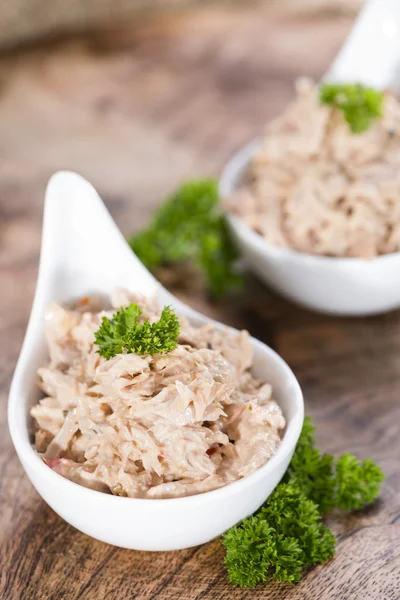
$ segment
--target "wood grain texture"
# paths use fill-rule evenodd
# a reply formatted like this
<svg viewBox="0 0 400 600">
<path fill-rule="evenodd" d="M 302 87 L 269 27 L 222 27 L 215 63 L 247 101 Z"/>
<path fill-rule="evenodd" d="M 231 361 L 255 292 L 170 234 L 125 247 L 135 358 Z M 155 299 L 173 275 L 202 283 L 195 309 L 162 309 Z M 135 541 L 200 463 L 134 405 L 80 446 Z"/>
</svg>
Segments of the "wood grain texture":
<svg viewBox="0 0 400 600">
<path fill-rule="evenodd" d="M 297 587 L 269 585 L 249 591 L 229 587 L 222 564 L 223 551 L 218 541 L 194 549 L 172 553 L 142 553 L 118 549 L 88 538 L 65 523 L 40 499 L 25 476 L 12 447 L 6 424 L 6 396 L 29 314 L 37 270 L 43 193 L 47 177 L 57 168 L 77 169 L 97 185 L 124 234 L 142 225 L 157 202 L 184 177 L 217 173 L 233 151 L 260 131 L 264 121 L 278 112 L 293 94 L 292 83 L 296 75 L 305 73 L 320 77 L 349 29 L 350 20 L 319 16 L 296 18 L 261 8 L 244 8 L 229 12 L 207 9 L 173 20 L 163 19 L 140 31 L 130 27 L 101 39 L 75 40 L 3 57 L 0 61 L 0 371 L 0 598 L 6 600 L 178 600 L 267 599 L 314 600 L 398 600 L 400 593 L 400 312 L 369 319 L 332 319 L 304 311 L 275 296 L 249 276 L 244 296 L 230 303 L 211 304 L 193 288 L 177 290 L 188 302 L 221 320 L 249 330 L 275 348 L 296 372 L 305 393 L 306 409 L 318 425 L 318 440 L 324 450 L 338 453 L 349 450 L 362 457 L 371 456 L 388 474 L 379 503 L 358 515 L 336 515 L 329 520 L 338 538 L 337 559 L 310 572 Z"/>
<path fill-rule="evenodd" d="M 60 34 L 94 31 L 109 26 L 111 22 L 116 26 L 130 19 L 138 19 L 142 22 L 160 14 L 160 11 L 171 14 L 183 10 L 189 10 L 197 5 L 212 4 L 216 0 L 117 0 L 87 0 L 83 2 L 79 0 L 52 0 L 49 4 L 48 0 L 14 0 L 7 2 L 0 2 L 0 47 L 5 48 L 15 48 L 18 44 L 35 41 Z M 340 11 L 353 15 L 359 10 L 363 0 L 255 0 L 266 2 L 270 4 L 274 2 L 284 6 L 285 10 L 305 11 L 327 9 L 336 12 Z M 246 4 L 250 0 L 223 0 L 224 6 L 241 3 Z"/>
</svg>

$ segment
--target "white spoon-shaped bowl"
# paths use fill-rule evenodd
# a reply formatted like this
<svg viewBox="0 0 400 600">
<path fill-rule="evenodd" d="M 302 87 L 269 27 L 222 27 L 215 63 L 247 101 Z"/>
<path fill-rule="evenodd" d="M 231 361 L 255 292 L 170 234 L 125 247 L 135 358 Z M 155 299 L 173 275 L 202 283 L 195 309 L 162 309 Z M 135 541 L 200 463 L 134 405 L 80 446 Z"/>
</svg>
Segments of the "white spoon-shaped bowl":
<svg viewBox="0 0 400 600">
<path fill-rule="evenodd" d="M 114 287 L 121 286 L 146 295 L 157 294 L 161 304 L 171 304 L 179 314 L 187 316 L 193 323 L 201 325 L 210 320 L 184 305 L 162 288 L 132 252 L 93 187 L 80 176 L 70 172 L 59 172 L 50 179 L 46 195 L 41 256 L 37 286 L 29 324 L 10 390 L 8 411 L 9 427 L 14 446 L 27 475 L 40 495 L 61 517 L 81 531 L 97 539 L 122 547 L 140 550 L 169 550 L 185 548 L 208 542 L 256 510 L 265 500 L 281 479 L 289 463 L 299 436 L 303 420 L 303 397 L 298 383 L 289 366 L 271 349 L 253 338 L 255 375 L 272 384 L 275 397 L 281 406 L 288 424 L 281 444 L 274 457 L 253 474 L 223 488 L 195 496 L 173 499 L 138 499 L 113 496 L 83 487 L 64 478 L 45 465 L 32 446 L 32 423 L 28 412 L 40 396 L 37 390 L 36 369 L 47 361 L 47 354 L 44 336 L 44 315 L 46 307 L 53 301 L 69 302 L 84 295 L 97 294 L 109 296 Z"/>
<path fill-rule="evenodd" d="M 252 270 L 266 283 L 288 299 L 313 310 L 329 314 L 355 316 L 379 314 L 400 307 L 400 253 L 389 254 L 369 260 L 354 258 L 334 258 L 311 255 L 269 245 L 263 237 L 251 229 L 240 218 L 227 214 L 230 227 L 237 244 Z M 369 0 L 362 11 L 349 37 L 325 78 L 340 81 L 355 81 L 378 87 L 394 85 L 400 62 L 400 2 L 396 0 Z M 239 186 L 244 174 L 248 169 L 258 144 L 257 139 L 233 156 L 224 169 L 220 181 L 220 196 L 229 197 Z"/>
</svg>

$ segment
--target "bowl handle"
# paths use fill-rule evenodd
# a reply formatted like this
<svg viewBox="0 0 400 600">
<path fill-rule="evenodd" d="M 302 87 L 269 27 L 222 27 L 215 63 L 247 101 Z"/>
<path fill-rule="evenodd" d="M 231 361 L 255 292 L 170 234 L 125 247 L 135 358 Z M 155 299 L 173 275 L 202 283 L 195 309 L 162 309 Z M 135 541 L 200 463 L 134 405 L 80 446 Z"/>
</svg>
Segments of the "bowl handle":
<svg viewBox="0 0 400 600">
<path fill-rule="evenodd" d="M 53 175 L 48 184 L 46 193 L 43 226 L 41 254 L 38 283 L 38 289 L 42 288 L 49 300 L 57 299 L 62 300 L 89 293 L 103 293 L 108 296 L 113 287 L 122 286 L 145 295 L 154 295 L 160 285 L 133 253 L 95 189 L 81 176 L 73 172 L 61 171 Z"/>
<path fill-rule="evenodd" d="M 356 82 L 382 89 L 389 86 L 396 87 L 400 62 L 400 2 L 396 0 L 367 0 L 364 5 L 349 35 L 331 67 L 325 76 L 323 81 Z"/>
</svg>

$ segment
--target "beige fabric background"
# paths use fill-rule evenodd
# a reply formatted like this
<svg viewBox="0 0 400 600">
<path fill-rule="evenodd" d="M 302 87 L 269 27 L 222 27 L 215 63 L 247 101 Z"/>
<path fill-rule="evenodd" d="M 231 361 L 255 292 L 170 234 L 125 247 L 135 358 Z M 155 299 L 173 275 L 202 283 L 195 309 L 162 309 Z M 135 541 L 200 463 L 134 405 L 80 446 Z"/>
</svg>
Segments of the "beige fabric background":
<svg viewBox="0 0 400 600">
<path fill-rule="evenodd" d="M 173 10 L 185 8 L 195 5 L 214 4 L 226 4 L 228 9 L 233 5 L 241 3 L 248 3 L 254 0 L 0 0 L 0 47 L 12 46 L 33 41 L 40 38 L 61 33 L 79 32 L 117 24 L 131 18 L 140 17 L 153 13 L 158 10 Z M 348 12 L 356 12 L 363 0 L 257 0 L 273 3 L 286 8 L 300 11 L 317 9 L 342 10 Z"/>
</svg>

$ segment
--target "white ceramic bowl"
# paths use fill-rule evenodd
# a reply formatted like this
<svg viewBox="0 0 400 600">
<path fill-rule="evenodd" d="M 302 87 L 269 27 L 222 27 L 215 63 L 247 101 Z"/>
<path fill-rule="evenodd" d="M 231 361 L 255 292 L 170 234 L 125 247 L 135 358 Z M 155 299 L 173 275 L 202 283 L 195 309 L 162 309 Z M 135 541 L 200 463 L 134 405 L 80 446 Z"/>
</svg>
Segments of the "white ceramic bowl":
<svg viewBox="0 0 400 600">
<path fill-rule="evenodd" d="M 41 496 L 61 517 L 81 531 L 97 539 L 122 547 L 140 550 L 169 550 L 186 548 L 207 542 L 255 511 L 265 500 L 283 476 L 292 456 L 303 423 L 303 398 L 298 382 L 289 367 L 273 350 L 252 338 L 255 354 L 254 373 L 272 384 L 275 396 L 283 410 L 287 423 L 282 443 L 274 457 L 252 475 L 223 488 L 192 497 L 156 500 L 118 497 L 87 489 L 64 478 L 45 465 L 32 448 L 30 408 L 38 399 L 36 370 L 47 358 L 43 327 L 44 310 L 51 301 L 68 301 L 89 293 L 109 294 L 116 285 L 147 294 L 158 292 L 161 302 L 171 304 L 181 313 L 200 324 L 210 320 L 184 305 L 161 288 L 131 251 L 93 188 L 79 176 L 71 173 L 60 173 L 52 178 L 47 190 L 39 277 L 30 320 L 10 391 L 8 414 L 10 432 L 16 450 L 27 475 Z"/>
<path fill-rule="evenodd" d="M 311 255 L 269 245 L 263 237 L 250 228 L 241 219 L 228 213 L 228 221 L 235 241 L 252 270 L 266 283 L 285 297 L 301 305 L 319 312 L 336 315 L 359 316 L 383 313 L 400 307 L 400 253 L 389 254 L 369 260 L 354 258 L 334 258 Z M 223 171 L 220 181 L 220 196 L 229 197 L 238 186 L 250 164 L 251 158 L 258 144 L 257 139 L 233 156 Z"/>
</svg>

